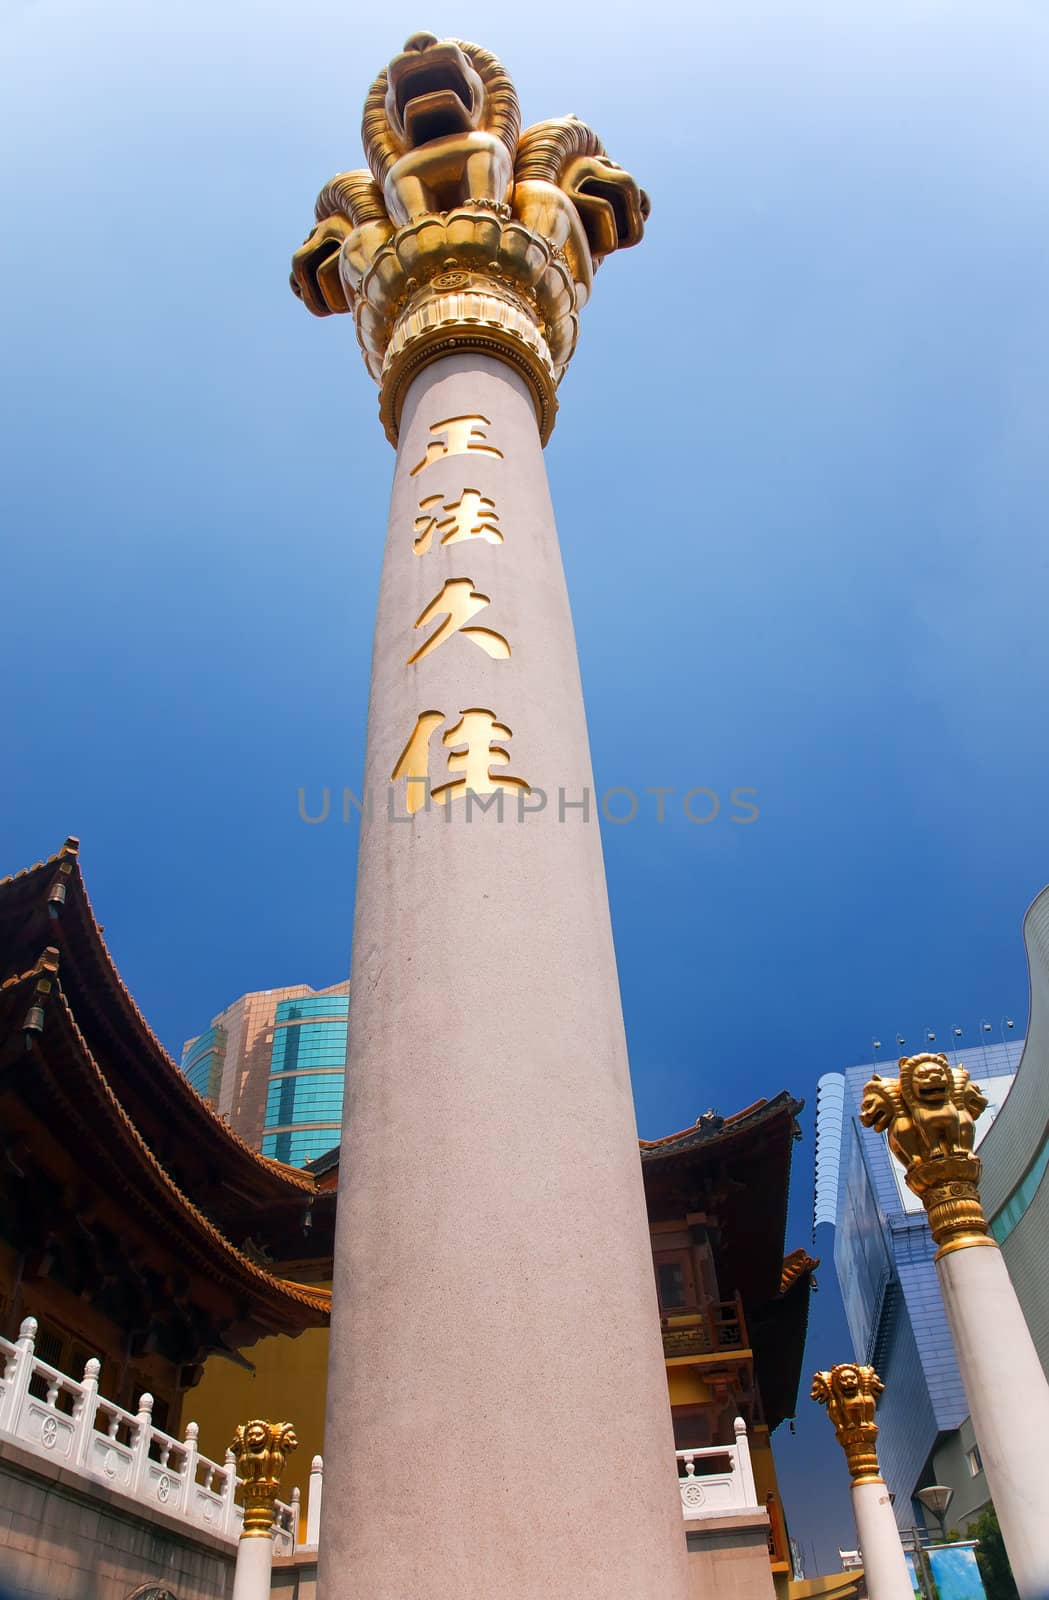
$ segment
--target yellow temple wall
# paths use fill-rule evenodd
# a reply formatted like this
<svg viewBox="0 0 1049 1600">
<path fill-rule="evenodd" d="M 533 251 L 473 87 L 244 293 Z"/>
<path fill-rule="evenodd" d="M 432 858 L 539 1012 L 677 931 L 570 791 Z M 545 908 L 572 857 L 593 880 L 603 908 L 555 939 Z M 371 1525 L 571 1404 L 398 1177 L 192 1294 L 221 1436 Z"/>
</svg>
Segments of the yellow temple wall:
<svg viewBox="0 0 1049 1600">
<path fill-rule="evenodd" d="M 708 1386 L 703 1380 L 694 1366 L 667 1366 L 667 1376 L 669 1395 L 671 1406 L 691 1405 L 706 1403 L 711 1399 L 711 1392 Z"/>
<path fill-rule="evenodd" d="M 298 1437 L 298 1449 L 289 1456 L 282 1478 L 281 1498 L 289 1501 L 293 1487 L 299 1487 L 302 1499 L 301 1536 L 304 1532 L 310 1464 L 314 1455 L 323 1455 L 323 1446 L 329 1331 L 323 1328 L 306 1330 L 297 1337 L 276 1336 L 259 1342 L 244 1352 L 255 1368 L 254 1374 L 218 1356 L 207 1360 L 201 1382 L 184 1397 L 183 1416 L 200 1424 L 199 1447 L 203 1454 L 220 1463 L 238 1425 L 255 1417 L 293 1423 Z"/>
</svg>

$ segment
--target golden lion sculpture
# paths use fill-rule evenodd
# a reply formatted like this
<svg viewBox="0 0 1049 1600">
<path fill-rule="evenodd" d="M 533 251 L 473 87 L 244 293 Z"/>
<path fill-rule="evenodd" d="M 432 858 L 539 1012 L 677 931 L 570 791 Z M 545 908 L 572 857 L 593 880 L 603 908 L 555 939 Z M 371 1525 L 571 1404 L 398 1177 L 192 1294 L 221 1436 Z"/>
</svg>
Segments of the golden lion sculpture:
<svg viewBox="0 0 1049 1600">
<path fill-rule="evenodd" d="M 835 1427 L 840 1429 L 853 1428 L 874 1424 L 877 1398 L 884 1390 L 884 1385 L 873 1368 L 845 1362 L 831 1369 L 815 1373 L 810 1393 L 812 1399 L 825 1406 Z"/>
<path fill-rule="evenodd" d="M 548 256 L 565 263 L 575 295 L 568 317 L 588 298 L 595 267 L 612 251 L 638 243 L 650 210 L 648 198 L 628 173 L 611 161 L 596 134 L 575 116 L 541 122 L 521 133 L 518 99 L 510 76 L 491 53 L 473 44 L 418 32 L 376 79 L 366 99 L 361 134 L 369 169 L 339 174 L 322 189 L 315 207 L 316 225 L 292 259 L 291 286 L 310 311 L 320 316 L 354 310 L 364 279 L 390 245 L 396 254 L 401 233 L 432 219 L 446 219 L 465 208 L 522 227 L 545 242 Z M 536 287 L 521 279 L 522 246 L 484 232 L 486 264 L 526 289 Z M 447 233 L 432 229 L 433 249 L 412 242 L 410 276 L 414 283 L 449 266 Z M 367 353 L 377 338 L 359 329 Z M 562 335 L 561 344 L 570 356 L 574 337 Z M 469 254 L 469 230 L 459 228 Z"/>
<path fill-rule="evenodd" d="M 972 1154 L 975 1142 L 975 1121 L 989 1103 L 963 1067 L 951 1067 L 945 1055 L 927 1053 L 899 1060 L 900 1078 L 893 1080 L 874 1075 L 865 1088 L 860 1111 L 860 1122 L 876 1131 L 887 1133 L 890 1149 L 908 1172 L 926 1161 Z"/>
</svg>

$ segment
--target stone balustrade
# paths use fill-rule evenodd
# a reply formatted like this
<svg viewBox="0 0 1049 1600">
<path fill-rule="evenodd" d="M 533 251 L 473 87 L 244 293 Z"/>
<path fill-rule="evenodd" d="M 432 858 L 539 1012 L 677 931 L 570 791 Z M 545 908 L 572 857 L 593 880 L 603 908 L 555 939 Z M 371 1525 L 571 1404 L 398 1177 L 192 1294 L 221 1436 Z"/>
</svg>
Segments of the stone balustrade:
<svg viewBox="0 0 1049 1600">
<path fill-rule="evenodd" d="M 689 1522 L 734 1511 L 759 1509 L 745 1424 L 742 1418 L 736 1417 L 734 1424 L 735 1444 L 689 1449 L 676 1451 L 683 1516 Z M 711 1470 L 703 1470 L 708 1462 Z"/>
<path fill-rule="evenodd" d="M 35 1354 L 36 1320 L 25 1318 L 14 1343 L 0 1337 L 0 1436 L 85 1478 L 117 1490 L 146 1507 L 154 1507 L 235 1544 L 242 1528 L 243 1512 L 234 1499 L 238 1480 L 231 1450 L 220 1465 L 199 1453 L 197 1424 L 190 1422 L 180 1440 L 152 1424 L 152 1396 L 143 1393 L 133 1414 L 99 1394 L 100 1362 L 89 1360 L 80 1379 L 74 1379 L 43 1362 Z M 687 1524 L 733 1511 L 759 1509 L 745 1424 L 739 1417 L 734 1422 L 735 1444 L 676 1451 L 683 1516 Z M 274 1536 L 274 1554 L 292 1554 L 298 1546 L 301 1512 L 299 1491 L 295 1489 L 290 1503 L 278 1502 Z M 305 1525 L 305 1549 L 317 1547 L 323 1484 L 323 1460 L 319 1455 L 312 1460 Z"/>
<path fill-rule="evenodd" d="M 0 1337 L 0 1436 L 82 1477 L 123 1493 L 141 1505 L 157 1509 L 235 1544 L 243 1523 L 243 1509 L 234 1501 L 237 1478 L 233 1454 L 228 1449 L 221 1465 L 198 1452 L 198 1424 L 190 1422 L 181 1441 L 153 1425 L 153 1397 L 142 1394 L 133 1414 L 99 1394 L 100 1362 L 92 1357 L 87 1363 L 79 1381 L 52 1368 L 35 1355 L 36 1319 L 25 1318 L 14 1343 Z M 294 1491 L 290 1505 L 278 1501 L 273 1540 L 275 1554 L 293 1554 L 298 1542 L 300 1515 L 299 1491 Z M 307 1538 L 315 1543 L 323 1465 L 317 1456 L 311 1474 L 311 1501 L 307 1516 Z"/>
</svg>

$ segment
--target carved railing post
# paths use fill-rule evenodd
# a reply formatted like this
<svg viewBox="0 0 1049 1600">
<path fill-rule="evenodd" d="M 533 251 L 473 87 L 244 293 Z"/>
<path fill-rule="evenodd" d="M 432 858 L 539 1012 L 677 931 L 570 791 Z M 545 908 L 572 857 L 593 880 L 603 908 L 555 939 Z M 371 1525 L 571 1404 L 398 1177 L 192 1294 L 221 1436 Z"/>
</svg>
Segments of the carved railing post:
<svg viewBox="0 0 1049 1600">
<path fill-rule="evenodd" d="M 131 1485 L 132 1492 L 138 1497 L 146 1477 L 152 1438 L 152 1412 L 154 1401 L 152 1394 L 145 1392 L 139 1398 L 132 1452 L 133 1458 Z"/>
<path fill-rule="evenodd" d="M 95 1357 L 86 1362 L 82 1379 L 81 1394 L 74 1409 L 74 1420 L 77 1429 L 74 1441 L 74 1459 L 77 1465 L 85 1465 L 89 1459 L 94 1431 L 99 1394 L 100 1361 Z"/>
<path fill-rule="evenodd" d="M 236 1468 L 236 1459 L 233 1450 L 227 1447 L 224 1458 L 223 1470 L 224 1472 L 223 1485 L 221 1493 L 222 1505 L 220 1525 L 222 1532 L 232 1535 L 236 1524 L 236 1502 L 235 1495 L 237 1479 Z"/>
<path fill-rule="evenodd" d="M 5 1385 L 2 1404 L 0 1408 L 0 1426 L 10 1432 L 17 1430 L 23 1403 L 31 1381 L 35 1351 L 35 1343 L 38 1324 L 35 1318 L 28 1316 L 21 1323 L 14 1350 L 5 1367 Z"/>
<path fill-rule="evenodd" d="M 899 1078 L 885 1079 L 875 1074 L 866 1086 L 860 1112 L 862 1124 L 887 1135 L 890 1150 L 904 1168 L 906 1185 L 923 1201 L 937 1246 L 936 1266 L 959 1368 L 986 1477 L 1021 1600 L 1043 1600 L 1049 1592 L 1049 1481 L 1044 1462 L 1045 1441 L 1049 1438 L 1049 1386 L 1000 1251 L 984 1217 L 979 1192 L 981 1161 L 975 1154 L 975 1122 L 988 1103 L 963 1066 L 951 1067 L 945 1055 L 924 1054 L 899 1060 Z"/>
<path fill-rule="evenodd" d="M 872 1367 L 844 1363 L 814 1374 L 811 1396 L 825 1407 L 845 1455 L 852 1481 L 851 1493 L 859 1543 L 863 1553 L 865 1579 L 870 1600 L 914 1600 L 912 1586 L 889 1494 L 879 1469 L 876 1449 L 877 1427 L 875 1416 L 877 1399 L 885 1387 Z"/>
<path fill-rule="evenodd" d="M 306 1546 L 316 1548 L 318 1544 L 323 1490 L 323 1459 L 319 1454 L 312 1458 L 308 1490 L 306 1533 Z"/>
<path fill-rule="evenodd" d="M 199 1425 L 191 1420 L 186 1426 L 184 1438 L 185 1453 L 183 1457 L 182 1472 L 181 1509 L 186 1516 L 194 1516 L 197 1466 L 199 1451 Z"/>
<path fill-rule="evenodd" d="M 244 1521 L 238 1547 L 232 1600 L 269 1600 L 273 1555 L 274 1520 L 281 1476 L 287 1455 L 298 1446 L 293 1425 L 256 1419 L 237 1427 L 231 1447 L 242 1482 Z"/>
<path fill-rule="evenodd" d="M 741 1485 L 745 1504 L 749 1506 L 757 1504 L 755 1483 L 746 1425 L 742 1417 L 735 1417 L 734 1428 L 737 1469 L 740 1475 Z"/>
</svg>

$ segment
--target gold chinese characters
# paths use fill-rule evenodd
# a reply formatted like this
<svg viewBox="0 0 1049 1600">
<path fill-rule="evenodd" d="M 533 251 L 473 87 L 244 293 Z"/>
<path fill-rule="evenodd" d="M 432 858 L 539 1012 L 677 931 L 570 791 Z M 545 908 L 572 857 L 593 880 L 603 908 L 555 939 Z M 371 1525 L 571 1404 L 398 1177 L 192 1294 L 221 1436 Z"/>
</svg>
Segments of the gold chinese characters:
<svg viewBox="0 0 1049 1600">
<path fill-rule="evenodd" d="M 475 489 L 465 488 L 457 501 L 446 502 L 441 494 L 427 496 L 419 502 L 420 515 L 415 518 L 416 537 L 412 548 L 419 557 L 429 552 L 434 531 L 441 533 L 440 545 L 448 545 L 475 539 L 482 539 L 491 544 L 503 543 L 503 535 L 499 528 L 499 515 L 491 498 L 483 496 Z M 446 515 L 438 516 L 436 507 Z"/>
<path fill-rule="evenodd" d="M 429 807 L 430 798 L 443 807 L 458 797 L 499 795 L 503 790 L 528 795 L 529 783 L 505 770 L 512 762 L 505 745 L 513 733 L 490 708 L 473 706 L 451 713 L 433 709 L 422 710 L 391 772 L 391 783 L 406 782 L 406 810 L 410 817 Z M 415 630 L 437 625 L 407 657 L 406 665 L 414 668 L 457 635 L 496 662 L 512 658 L 509 639 L 492 628 L 472 624 L 473 619 L 492 605 L 492 597 L 477 590 L 471 576 L 448 576 L 412 625 Z M 505 543 L 494 499 L 466 486 L 454 500 L 441 491 L 422 497 L 414 524 L 412 550 L 417 557 L 426 557 L 476 540 L 497 547 Z M 504 453 L 488 441 L 489 420 L 477 413 L 443 419 L 429 426 L 430 439 L 423 457 L 410 471 L 411 477 L 446 459 L 477 452 L 502 461 Z M 434 783 L 434 766 L 443 755 L 448 778 Z M 439 741 L 434 737 L 443 725 L 445 730 Z"/>
<path fill-rule="evenodd" d="M 474 591 L 471 578 L 447 580 L 439 594 L 428 605 L 415 623 L 416 628 L 424 626 L 440 615 L 444 615 L 445 619 L 430 636 L 408 659 L 408 665 L 412 665 L 436 648 L 454 633 L 458 632 L 475 643 L 494 659 L 508 659 L 511 653 L 509 644 L 502 635 L 485 627 L 465 627 L 469 619 L 491 604 L 489 597 Z"/>
</svg>

